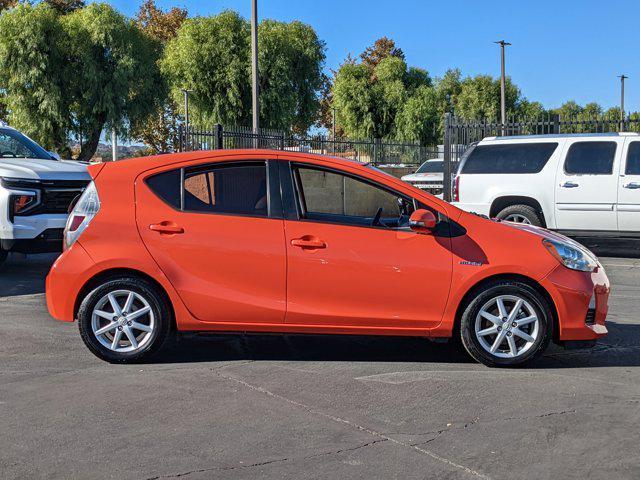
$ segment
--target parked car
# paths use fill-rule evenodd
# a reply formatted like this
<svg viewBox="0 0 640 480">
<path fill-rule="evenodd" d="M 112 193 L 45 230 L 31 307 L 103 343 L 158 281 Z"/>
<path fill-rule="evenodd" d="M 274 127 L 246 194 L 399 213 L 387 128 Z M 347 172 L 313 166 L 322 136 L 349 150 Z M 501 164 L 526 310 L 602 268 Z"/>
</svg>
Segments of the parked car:
<svg viewBox="0 0 640 480">
<path fill-rule="evenodd" d="M 260 150 L 227 150 L 148 157 L 88 167 L 93 179 L 71 212 L 65 231 L 65 250 L 53 265 L 46 279 L 47 305 L 52 316 L 66 322 L 78 320 L 81 337 L 94 355 L 111 362 L 140 361 L 159 349 L 171 331 L 221 331 L 424 336 L 433 339 L 459 336 L 468 352 L 477 360 L 491 366 L 521 365 L 538 357 L 552 340 L 566 346 L 590 346 L 607 332 L 605 321 L 610 284 L 602 266 L 590 252 L 562 235 L 528 225 L 495 222 L 463 211 L 384 172 L 352 161 L 301 153 Z"/>
<path fill-rule="evenodd" d="M 434 158 L 423 162 L 420 166 L 414 173 L 405 175 L 400 179 L 411 184 L 415 187 L 435 195 L 442 194 L 443 190 L 444 164 L 443 159 Z M 452 162 L 451 171 L 455 172 L 458 166 L 456 162 Z"/>
<path fill-rule="evenodd" d="M 28 137 L 5 124 L 0 124 L 0 264 L 6 259 L 8 252 L 13 251 L 25 253 L 53 252 L 62 250 L 62 235 L 71 201 L 80 195 L 90 180 L 86 165 L 78 162 L 62 161 L 54 154 L 47 151 Z"/>
<path fill-rule="evenodd" d="M 463 209 L 499 219 L 546 227 L 573 236 L 640 233 L 640 136 L 636 133 L 614 133 L 608 134 L 540 135 L 511 137 L 485 138 L 466 153 L 453 184 L 453 204 Z"/>
</svg>

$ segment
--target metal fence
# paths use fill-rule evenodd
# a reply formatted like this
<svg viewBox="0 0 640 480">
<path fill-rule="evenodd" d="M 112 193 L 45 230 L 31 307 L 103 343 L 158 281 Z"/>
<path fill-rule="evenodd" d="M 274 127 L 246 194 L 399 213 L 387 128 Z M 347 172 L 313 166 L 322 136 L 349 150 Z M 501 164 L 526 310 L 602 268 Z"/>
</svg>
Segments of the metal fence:
<svg viewBox="0 0 640 480">
<path fill-rule="evenodd" d="M 415 143 L 384 139 L 362 139 L 332 138 L 321 135 L 304 136 L 290 135 L 278 130 L 262 129 L 257 133 L 249 127 L 227 127 L 217 124 L 210 128 L 200 128 L 196 126 L 179 126 L 179 147 L 181 151 L 224 149 L 237 148 L 266 148 L 287 151 L 313 153 L 331 155 L 377 165 L 399 164 L 416 166 L 431 158 L 442 157 L 444 151 L 436 146 L 428 147 Z"/>
<path fill-rule="evenodd" d="M 444 120 L 444 200 L 451 200 L 451 179 L 453 172 L 452 164 L 458 162 L 470 145 L 487 137 L 498 136 L 555 134 L 590 133 L 640 132 L 640 116 L 636 114 L 628 115 L 624 119 L 619 116 L 590 116 L 580 115 L 564 118 L 554 114 L 546 115 L 540 118 L 524 118 L 508 117 L 505 123 L 489 120 L 469 120 L 461 119 L 447 113 Z"/>
</svg>

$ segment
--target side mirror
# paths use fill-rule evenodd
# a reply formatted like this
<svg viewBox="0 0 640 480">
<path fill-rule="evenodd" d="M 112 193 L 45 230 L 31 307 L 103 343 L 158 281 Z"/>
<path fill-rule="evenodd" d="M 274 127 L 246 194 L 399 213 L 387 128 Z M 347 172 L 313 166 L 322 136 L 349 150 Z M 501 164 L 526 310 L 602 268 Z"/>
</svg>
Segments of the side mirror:
<svg viewBox="0 0 640 480">
<path fill-rule="evenodd" d="M 409 225 L 411 230 L 417 233 L 425 234 L 429 234 L 433 228 L 435 228 L 437 221 L 436 216 L 429 210 L 423 209 L 419 209 L 414 211 L 411 215 L 409 219 Z"/>
</svg>

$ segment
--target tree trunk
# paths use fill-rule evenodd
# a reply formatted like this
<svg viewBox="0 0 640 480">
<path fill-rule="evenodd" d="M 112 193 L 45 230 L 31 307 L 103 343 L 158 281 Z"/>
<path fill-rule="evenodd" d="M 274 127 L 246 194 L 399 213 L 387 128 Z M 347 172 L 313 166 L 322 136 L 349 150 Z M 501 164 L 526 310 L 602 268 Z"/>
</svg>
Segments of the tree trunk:
<svg viewBox="0 0 640 480">
<path fill-rule="evenodd" d="M 92 158 L 96 151 L 99 143 L 101 134 L 104 127 L 104 115 L 100 115 L 99 121 L 97 126 L 93 130 L 90 134 L 87 140 L 83 145 L 77 159 L 79 161 L 88 161 Z"/>
</svg>

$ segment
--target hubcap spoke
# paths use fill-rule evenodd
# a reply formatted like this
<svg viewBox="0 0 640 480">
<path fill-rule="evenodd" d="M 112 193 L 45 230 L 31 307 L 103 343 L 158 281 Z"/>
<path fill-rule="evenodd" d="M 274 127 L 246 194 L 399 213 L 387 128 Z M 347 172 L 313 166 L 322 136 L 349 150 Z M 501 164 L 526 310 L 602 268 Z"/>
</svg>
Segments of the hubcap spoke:
<svg viewBox="0 0 640 480">
<path fill-rule="evenodd" d="M 114 335 L 113 340 L 111 344 L 111 349 L 113 350 L 117 350 L 119 343 L 120 340 L 122 335 L 122 331 L 117 329 Z"/>
<path fill-rule="evenodd" d="M 515 319 L 523 304 L 523 300 L 522 299 L 518 299 L 515 305 L 511 311 L 509 315 L 508 319 L 510 322 L 514 320 Z"/>
<path fill-rule="evenodd" d="M 128 314 L 127 319 L 129 320 L 133 320 L 149 312 L 150 312 L 151 308 L 147 306 Z"/>
<path fill-rule="evenodd" d="M 499 297 L 496 301 L 499 312 L 500 317 L 504 318 L 508 318 L 508 316 L 507 311 L 502 298 Z"/>
<path fill-rule="evenodd" d="M 494 325 L 494 326 L 484 329 L 478 332 L 478 335 L 483 337 L 489 335 L 498 333 L 497 326 Z"/>
<path fill-rule="evenodd" d="M 528 342 L 534 342 L 535 340 L 532 336 L 524 332 L 518 328 L 514 328 L 512 331 L 513 334 L 523 339 Z"/>
<path fill-rule="evenodd" d="M 113 319 L 114 315 L 115 314 L 107 312 L 100 310 L 94 310 L 94 314 L 104 319 L 110 320 L 111 321 Z"/>
<path fill-rule="evenodd" d="M 531 316 L 520 319 L 517 320 L 518 326 L 521 326 L 529 324 L 538 320 L 537 316 L 533 315 L 534 316 Z"/>
<path fill-rule="evenodd" d="M 504 330 L 499 333 L 491 347 L 490 350 L 491 353 L 495 353 L 496 351 L 503 342 L 506 335 L 506 330 Z"/>
<path fill-rule="evenodd" d="M 119 316 L 123 313 L 122 312 L 121 308 L 118 302 L 113 293 L 109 293 L 108 296 L 109 302 L 114 311 L 115 315 Z"/>
<path fill-rule="evenodd" d="M 503 323 L 501 319 L 483 310 L 480 313 L 481 316 L 486 319 L 493 323 L 496 326 L 502 325 L 502 323 Z"/>
<path fill-rule="evenodd" d="M 136 348 L 138 347 L 138 343 L 129 326 L 125 326 L 124 328 L 123 326 L 123 330 L 131 344 L 132 348 Z"/>
<path fill-rule="evenodd" d="M 95 331 L 96 336 L 97 335 L 101 335 L 109 331 L 114 329 L 118 326 L 118 322 L 111 322 L 111 323 Z"/>
<path fill-rule="evenodd" d="M 148 326 L 137 322 L 132 322 L 132 324 L 130 327 L 131 329 L 135 329 L 146 332 L 150 332 L 152 331 L 151 327 Z"/>
<path fill-rule="evenodd" d="M 514 337 L 512 335 L 507 337 L 508 347 L 509 345 L 510 355 L 513 357 L 517 356 L 518 352 L 518 351 Z"/>
<path fill-rule="evenodd" d="M 128 296 L 124 306 L 122 310 L 123 313 L 126 314 L 131 310 L 135 296 L 134 292 L 130 292 Z"/>
</svg>

